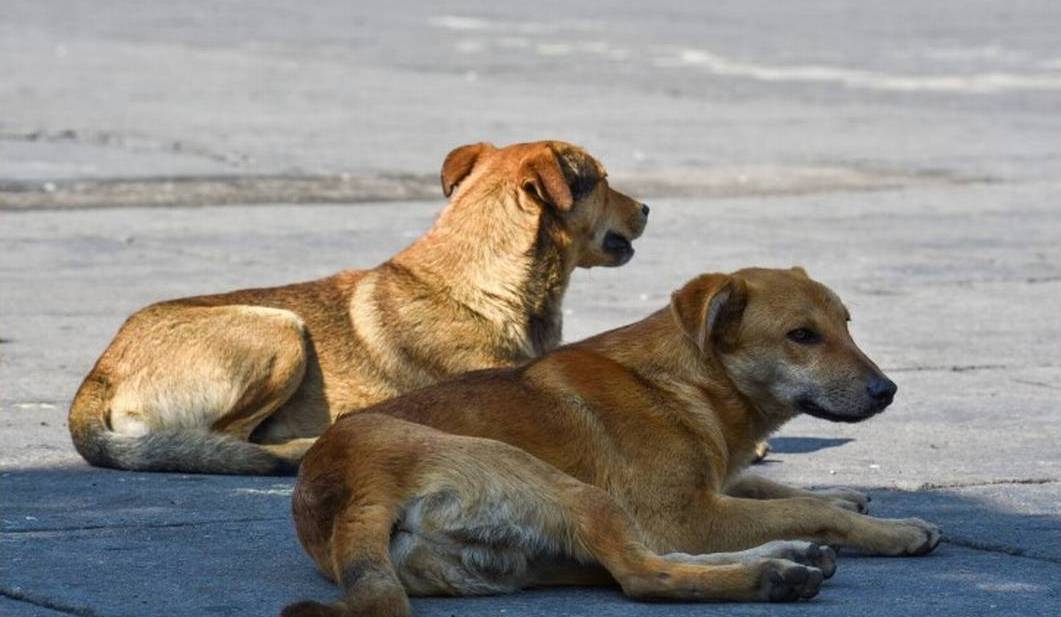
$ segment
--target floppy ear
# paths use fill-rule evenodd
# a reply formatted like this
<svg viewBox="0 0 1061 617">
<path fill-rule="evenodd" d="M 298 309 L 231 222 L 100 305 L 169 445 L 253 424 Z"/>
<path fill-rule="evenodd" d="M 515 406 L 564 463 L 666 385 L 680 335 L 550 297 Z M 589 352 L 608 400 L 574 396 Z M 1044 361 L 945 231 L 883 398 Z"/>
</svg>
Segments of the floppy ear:
<svg viewBox="0 0 1061 617">
<path fill-rule="evenodd" d="M 549 204 L 562 211 L 570 210 L 574 202 L 572 192 L 555 153 L 550 148 L 546 148 L 529 156 L 522 164 L 520 168 L 520 184 L 522 188 L 544 203 Z"/>
<path fill-rule="evenodd" d="M 492 144 L 482 142 L 461 146 L 451 151 L 444 160 L 441 171 L 441 183 L 444 196 L 449 197 L 462 180 L 470 174 L 480 156 L 484 153 L 496 149 Z"/>
<path fill-rule="evenodd" d="M 722 349 L 732 348 L 736 343 L 737 333 L 743 311 L 747 301 L 747 287 L 744 281 L 725 274 L 705 274 L 694 279 L 672 294 L 671 306 L 672 312 L 685 333 L 705 354 L 711 346 L 717 345 Z"/>
</svg>

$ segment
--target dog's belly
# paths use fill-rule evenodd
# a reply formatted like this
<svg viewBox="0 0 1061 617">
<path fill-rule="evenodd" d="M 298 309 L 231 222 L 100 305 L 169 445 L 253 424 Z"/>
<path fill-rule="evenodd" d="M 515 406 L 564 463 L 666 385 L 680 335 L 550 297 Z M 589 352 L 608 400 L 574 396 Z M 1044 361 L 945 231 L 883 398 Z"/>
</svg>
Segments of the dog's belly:
<svg viewBox="0 0 1061 617">
<path fill-rule="evenodd" d="M 539 578 L 538 567 L 541 563 L 561 560 L 562 551 L 548 530 L 555 525 L 550 514 L 535 498 L 529 487 L 519 482 L 501 483 L 488 482 L 481 485 L 466 485 L 459 490 L 443 489 L 409 500 L 403 509 L 390 541 L 390 556 L 403 585 L 411 595 L 480 595 L 512 592 L 527 586 Z"/>
</svg>

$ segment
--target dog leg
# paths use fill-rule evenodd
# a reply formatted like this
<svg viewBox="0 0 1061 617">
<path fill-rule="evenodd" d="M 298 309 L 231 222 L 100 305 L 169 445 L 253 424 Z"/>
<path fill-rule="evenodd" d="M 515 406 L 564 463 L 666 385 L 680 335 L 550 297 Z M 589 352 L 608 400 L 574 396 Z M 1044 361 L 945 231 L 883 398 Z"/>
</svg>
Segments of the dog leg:
<svg viewBox="0 0 1061 617">
<path fill-rule="evenodd" d="M 166 307 L 158 316 L 131 319 L 101 359 L 100 366 L 113 386 L 109 421 L 114 431 L 129 434 L 159 430 L 206 429 L 247 441 L 255 426 L 287 400 L 300 384 L 306 368 L 305 332 L 301 319 L 290 311 L 252 306 L 186 307 Z"/>
<path fill-rule="evenodd" d="M 746 555 L 740 560 L 719 565 L 667 559 L 649 550 L 634 521 L 612 496 L 598 488 L 578 481 L 505 444 L 489 444 L 485 440 L 475 446 L 476 458 L 447 462 L 444 469 L 462 468 L 462 473 L 406 505 L 397 525 L 399 540 L 391 540 L 391 554 L 404 586 L 414 595 L 445 593 L 459 595 L 506 592 L 536 584 L 584 584 L 608 581 L 599 568 L 603 567 L 628 596 L 640 599 L 678 599 L 708 601 L 791 601 L 815 596 L 825 575 L 819 569 L 784 559 Z M 585 564 L 582 570 L 572 567 L 571 561 Z"/>
<path fill-rule="evenodd" d="M 331 557 L 330 572 L 324 572 L 341 586 L 344 596 L 341 601 L 328 605 L 312 601 L 304 601 L 292 604 L 283 609 L 280 617 L 408 617 L 411 611 L 406 593 L 396 573 L 389 554 L 390 537 L 396 514 L 392 508 L 370 505 L 351 505 L 337 516 L 330 541 Z"/>
<path fill-rule="evenodd" d="M 765 440 L 757 442 L 754 451 L 754 455 L 751 463 L 758 463 L 764 460 L 770 451 L 769 441 Z"/>
<path fill-rule="evenodd" d="M 897 519 L 878 519 L 835 507 L 823 499 L 815 497 L 801 497 L 758 500 L 718 495 L 704 509 L 708 534 L 705 542 L 709 550 L 731 550 L 783 539 L 800 539 L 821 544 L 845 546 L 868 554 L 899 556 L 904 555 L 922 555 L 932 551 L 940 541 L 941 531 L 937 526 L 917 518 Z"/>
<path fill-rule="evenodd" d="M 598 562 L 606 568 L 628 596 L 641 599 L 707 600 L 724 601 L 744 600 L 790 601 L 815 596 L 824 577 L 820 570 L 782 559 L 749 559 L 718 565 L 696 561 L 695 557 L 688 560 L 663 557 L 648 550 L 634 522 L 612 497 L 597 488 L 586 486 L 564 502 L 572 504 L 571 518 L 575 521 L 575 541 Z"/>
<path fill-rule="evenodd" d="M 821 499 L 837 507 L 863 514 L 868 513 L 870 500 L 869 496 L 854 490 L 840 487 L 824 489 L 805 490 L 781 484 L 753 474 L 745 474 L 735 478 L 726 486 L 725 493 L 730 496 L 754 499 L 772 499 L 802 497 L 815 498 Z"/>
<path fill-rule="evenodd" d="M 832 548 L 810 542 L 795 540 L 778 540 L 753 548 L 737 552 L 692 555 L 681 553 L 670 553 L 662 555 L 665 560 L 714 565 L 737 563 L 746 563 L 763 559 L 782 559 L 795 562 L 821 570 L 826 579 L 832 577 L 836 569 L 836 553 Z"/>
</svg>

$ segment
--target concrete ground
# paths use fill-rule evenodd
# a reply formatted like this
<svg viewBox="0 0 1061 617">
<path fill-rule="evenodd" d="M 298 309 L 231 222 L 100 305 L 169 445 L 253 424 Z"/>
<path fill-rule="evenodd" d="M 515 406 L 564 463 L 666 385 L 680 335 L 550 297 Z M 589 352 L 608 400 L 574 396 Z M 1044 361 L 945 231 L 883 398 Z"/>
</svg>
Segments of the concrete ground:
<svg viewBox="0 0 1061 617">
<path fill-rule="evenodd" d="M 802 486 L 847 485 L 870 491 L 874 515 L 923 517 L 944 526 L 945 542 L 928 558 L 890 559 L 845 556 L 817 599 L 794 605 L 636 604 L 612 589 L 536 590 L 499 598 L 416 600 L 417 615 L 898 615 L 932 611 L 945 615 L 1056 615 L 1061 605 L 1061 255 L 1061 52 L 1056 35 L 1061 12 L 1052 2 L 733 3 L 528 3 L 520 9 L 485 1 L 454 4 L 381 3 L 183 2 L 178 6 L 120 1 L 9 0 L 0 19 L 0 362 L 0 615 L 271 615 L 292 600 L 336 596 L 299 549 L 289 522 L 290 479 L 122 473 L 89 468 L 69 446 L 64 415 L 76 386 L 127 314 L 146 303 L 175 296 L 294 281 L 380 261 L 427 228 L 442 202 L 433 178 L 446 151 L 459 143 L 557 136 L 584 144 L 610 167 L 613 179 L 653 204 L 652 220 L 629 266 L 576 273 L 565 306 L 569 341 L 640 317 L 664 304 L 670 291 L 695 273 L 752 265 L 803 265 L 848 301 L 856 338 L 901 387 L 887 413 L 857 426 L 800 418 L 781 429 L 761 473 Z"/>
</svg>

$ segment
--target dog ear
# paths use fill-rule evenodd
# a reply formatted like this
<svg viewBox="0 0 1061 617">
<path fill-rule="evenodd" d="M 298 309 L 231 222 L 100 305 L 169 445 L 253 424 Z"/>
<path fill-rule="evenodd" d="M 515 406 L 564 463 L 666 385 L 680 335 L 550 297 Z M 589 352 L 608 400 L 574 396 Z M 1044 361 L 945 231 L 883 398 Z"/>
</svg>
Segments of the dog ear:
<svg viewBox="0 0 1061 617">
<path fill-rule="evenodd" d="M 484 153 L 496 149 L 492 144 L 482 142 L 461 146 L 451 151 L 444 160 L 441 171 L 441 183 L 444 196 L 449 197 L 462 180 L 470 174 L 480 156 Z"/>
<path fill-rule="evenodd" d="M 808 274 L 804 268 L 800 266 L 793 266 L 790 270 L 796 274 L 803 277 L 808 279 L 810 278 Z"/>
<path fill-rule="evenodd" d="M 726 274 L 705 274 L 694 279 L 672 294 L 671 306 L 672 312 L 685 333 L 705 354 L 711 346 L 716 345 L 724 350 L 735 346 L 740 322 L 747 300 L 747 284 L 742 280 Z"/>
<path fill-rule="evenodd" d="M 574 200 L 571 189 L 556 154 L 549 147 L 529 156 L 521 165 L 520 178 L 520 184 L 522 188 L 542 202 L 551 205 L 561 211 L 567 211 L 572 207 Z"/>
</svg>

